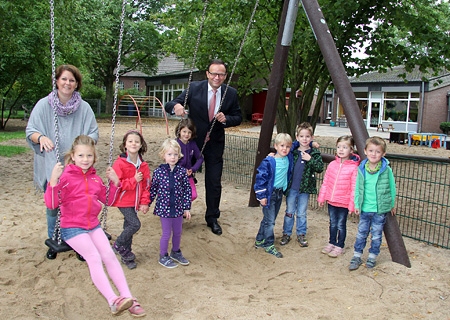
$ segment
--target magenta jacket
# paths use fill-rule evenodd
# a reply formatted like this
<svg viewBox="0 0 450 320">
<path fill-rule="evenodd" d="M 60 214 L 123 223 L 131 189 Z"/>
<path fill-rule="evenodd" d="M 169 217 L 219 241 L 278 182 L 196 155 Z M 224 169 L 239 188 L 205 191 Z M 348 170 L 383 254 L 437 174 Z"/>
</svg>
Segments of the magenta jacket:
<svg viewBox="0 0 450 320">
<path fill-rule="evenodd" d="M 360 162 L 360 157 L 354 153 L 350 158 L 342 163 L 340 158 L 336 156 L 335 160 L 329 164 L 325 173 L 323 182 L 318 195 L 318 202 L 321 203 L 326 201 L 333 206 L 348 208 L 350 212 L 353 212 L 355 208 L 354 203 L 354 196 L 357 173 L 357 168 Z"/>
<path fill-rule="evenodd" d="M 77 165 L 70 164 L 65 167 L 64 171 L 59 180 L 58 184 L 53 187 L 48 184 L 44 196 L 46 206 L 50 209 L 55 209 L 59 206 L 61 211 L 60 222 L 61 228 L 80 228 L 90 230 L 98 226 L 99 222 L 98 216 L 102 208 L 102 203 L 105 204 L 106 200 L 106 187 L 103 183 L 102 179 L 97 175 L 94 167 L 91 167 L 85 174 Z M 115 186 L 111 181 L 110 186 L 108 200 L 108 206 L 114 202 L 120 188 Z"/>
</svg>

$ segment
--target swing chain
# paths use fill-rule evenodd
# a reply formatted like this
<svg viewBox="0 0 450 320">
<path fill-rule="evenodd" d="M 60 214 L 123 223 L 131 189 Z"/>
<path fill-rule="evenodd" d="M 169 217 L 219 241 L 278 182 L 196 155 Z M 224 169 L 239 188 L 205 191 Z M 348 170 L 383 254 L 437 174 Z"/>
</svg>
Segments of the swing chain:
<svg viewBox="0 0 450 320">
<path fill-rule="evenodd" d="M 56 72 L 55 51 L 55 43 L 54 36 L 55 38 L 54 32 L 55 34 L 54 25 L 54 1 L 50 0 L 50 20 L 51 32 L 50 36 L 51 44 L 51 52 L 52 80 L 52 86 L 54 91 L 56 88 Z"/>
<path fill-rule="evenodd" d="M 108 166 L 112 166 L 112 160 L 114 148 L 114 141 L 115 127 L 116 115 L 118 96 L 119 82 L 121 63 L 121 55 L 123 39 L 125 15 L 126 11 L 127 0 L 123 0 L 122 5 L 122 11 L 121 15 L 119 36 L 117 64 L 116 68 L 114 93 L 113 108 L 112 120 L 110 140 L 110 146 L 108 162 Z M 107 217 L 108 207 L 107 209 L 110 188 L 109 187 L 109 179 L 106 188 L 106 202 L 101 214 L 100 219 L 104 231 L 108 230 L 107 229 Z"/>
<path fill-rule="evenodd" d="M 186 91 L 184 103 L 184 106 L 187 106 L 188 95 L 189 93 L 190 85 L 192 81 L 193 72 L 195 67 L 197 56 L 199 46 L 201 38 L 201 36 L 206 16 L 206 12 L 208 5 L 208 0 L 205 0 L 202 16 L 202 18 L 199 30 L 197 37 L 196 45 L 194 51 L 193 61 L 192 62 L 191 69 L 188 80 L 188 85 Z"/>
<path fill-rule="evenodd" d="M 241 42 L 240 47 L 233 66 L 227 83 L 219 105 L 218 112 L 221 110 L 224 99 L 229 87 L 237 65 L 240 56 L 247 37 L 250 30 L 251 25 L 259 3 L 259 0 L 256 0 L 249 22 L 245 31 L 244 36 Z M 209 141 L 210 135 L 217 120 L 214 116 L 212 124 L 209 130 L 206 135 L 201 151 L 202 156 L 207 142 Z"/>
</svg>

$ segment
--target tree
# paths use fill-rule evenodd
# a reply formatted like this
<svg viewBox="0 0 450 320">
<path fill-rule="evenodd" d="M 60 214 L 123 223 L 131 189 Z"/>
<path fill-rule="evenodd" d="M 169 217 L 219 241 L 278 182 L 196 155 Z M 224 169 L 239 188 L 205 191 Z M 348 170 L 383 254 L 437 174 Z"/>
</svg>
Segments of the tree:
<svg viewBox="0 0 450 320">
<path fill-rule="evenodd" d="M 448 2 L 441 3 L 428 0 L 412 1 L 362 0 L 322 0 L 320 5 L 343 62 L 347 67 L 347 75 L 352 76 L 376 70 L 382 71 L 397 65 L 403 64 L 410 69 L 419 64 L 422 68 L 437 70 L 448 65 L 449 49 L 448 43 L 449 19 L 449 7 Z M 303 93 L 300 99 L 290 99 L 288 108 L 285 107 L 283 91 L 277 115 L 277 125 L 279 130 L 293 134 L 297 124 L 308 119 L 314 97 L 318 97 L 311 120 L 312 124 L 316 123 L 323 93 L 331 87 L 331 79 L 304 12 L 300 7 L 285 76 L 284 91 L 301 89 Z M 266 87 L 271 68 L 282 3 L 274 0 L 261 2 L 253 22 L 252 28 L 239 61 L 237 71 L 239 75 L 238 88 L 241 95 Z M 240 0 L 225 0 L 218 2 L 210 3 L 198 54 L 197 68 L 201 69 L 211 57 L 220 57 L 227 61 L 233 62 L 253 7 L 254 1 Z M 199 26 L 203 1 L 197 0 L 183 1 L 168 1 L 169 7 L 159 16 L 161 24 L 168 26 L 164 34 L 166 38 L 166 50 L 176 54 L 180 58 L 190 62 Z M 352 55 L 363 47 L 368 56 L 364 58 Z"/>
<path fill-rule="evenodd" d="M 80 49 L 86 59 L 83 63 L 88 71 L 91 80 L 98 85 L 106 88 L 106 113 L 112 113 L 115 76 L 115 72 L 117 68 L 120 30 L 122 11 L 122 1 L 80 0 L 69 5 L 65 4 L 59 7 L 61 16 L 71 15 L 74 19 L 71 32 L 77 37 L 74 42 L 80 44 Z M 126 7 L 124 19 L 123 40 L 122 45 L 119 75 L 132 71 L 138 70 L 147 73 L 151 73 L 156 69 L 160 52 L 160 36 L 156 29 L 156 25 L 151 21 L 153 13 L 159 11 L 165 1 L 148 0 L 144 1 L 131 1 Z M 64 56 L 69 57 L 69 53 L 65 52 Z M 77 47 L 71 50 L 76 51 Z"/>
<path fill-rule="evenodd" d="M 13 110 L 21 104 L 32 104 L 37 100 L 40 95 L 41 90 L 51 83 L 49 75 L 50 67 L 48 57 L 42 49 L 42 45 L 48 29 L 48 24 L 41 19 L 45 11 L 45 6 L 30 0 L 23 0 L 14 2 L 1 0 L 0 3 L 0 34 L 2 34 L 2 44 L 0 47 L 0 78 L 1 120 L 0 129 L 4 130 Z M 5 120 L 5 112 L 8 111 L 8 115 Z"/>
</svg>

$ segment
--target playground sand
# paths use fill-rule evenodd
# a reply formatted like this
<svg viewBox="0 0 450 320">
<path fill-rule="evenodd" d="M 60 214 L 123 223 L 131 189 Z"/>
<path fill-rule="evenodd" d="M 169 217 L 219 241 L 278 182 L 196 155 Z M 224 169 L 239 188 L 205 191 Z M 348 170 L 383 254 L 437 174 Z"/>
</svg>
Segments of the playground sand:
<svg viewBox="0 0 450 320">
<path fill-rule="evenodd" d="M 362 266 L 356 271 L 349 272 L 348 265 L 352 255 L 357 225 L 356 220 L 349 218 L 345 255 L 332 259 L 320 252 L 328 240 L 328 216 L 325 210 L 308 212 L 308 233 L 309 247 L 303 249 L 294 241 L 283 247 L 277 244 L 282 233 L 283 205 L 275 225 L 276 244 L 285 257 L 279 259 L 253 247 L 254 239 L 262 216 L 260 208 L 248 207 L 249 189 L 224 181 L 220 222 L 224 231 L 222 236 L 213 235 L 204 221 L 205 205 L 204 201 L 203 174 L 198 174 L 198 198 L 193 204 L 191 221 L 185 221 L 181 245 L 184 255 L 191 261 L 190 265 L 169 270 L 158 265 L 160 226 L 158 218 L 152 214 L 153 206 L 147 215 L 140 214 L 142 227 L 134 239 L 133 247 L 138 265 L 135 270 L 124 269 L 130 288 L 147 312 L 147 319 L 404 319 L 449 319 L 450 301 L 450 250 L 441 249 L 406 238 L 404 240 L 411 263 L 411 268 L 392 262 L 385 240 L 375 268 L 370 270 Z M 32 152 L 12 158 L 1 158 L 0 174 L 3 184 L 3 191 L 0 196 L 1 220 L 0 229 L 1 249 L 0 302 L 2 316 L 7 319 L 112 319 L 107 303 L 91 282 L 86 263 L 78 260 L 73 252 L 60 253 L 55 260 L 46 260 L 45 255 L 46 224 L 44 204 L 41 195 L 35 193 L 32 182 Z M 150 150 L 145 156 L 152 170 L 160 163 L 156 153 L 163 139 L 173 136 L 175 122 L 171 122 L 168 136 L 163 121 L 147 121 L 142 127 Z M 100 123 L 100 131 L 98 172 L 103 178 L 108 159 L 111 128 L 111 123 Z M 388 152 L 432 153 L 447 158 L 450 151 L 420 147 L 409 147 L 389 143 Z M 108 208 L 107 230 L 115 239 L 121 231 L 123 220 L 117 208 Z M 115 125 L 114 160 L 124 133 L 134 127 L 134 123 L 120 120 Z M 321 145 L 334 146 L 336 137 L 316 136 Z M 23 130 L 25 122 L 13 121 L 6 128 Z M 26 145 L 25 141 L 13 141 L 15 145 Z M 127 312 L 119 317 L 132 319 Z"/>
</svg>

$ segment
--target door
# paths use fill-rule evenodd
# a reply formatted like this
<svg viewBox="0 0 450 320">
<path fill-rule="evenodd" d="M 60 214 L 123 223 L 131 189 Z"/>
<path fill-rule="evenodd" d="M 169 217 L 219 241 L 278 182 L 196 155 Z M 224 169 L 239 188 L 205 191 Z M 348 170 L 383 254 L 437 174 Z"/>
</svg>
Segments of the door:
<svg viewBox="0 0 450 320">
<path fill-rule="evenodd" d="M 367 128 L 371 128 L 375 127 L 376 128 L 381 121 L 382 109 L 381 105 L 382 99 L 382 92 L 370 92 L 369 105 L 369 106 L 367 114 Z"/>
</svg>

